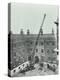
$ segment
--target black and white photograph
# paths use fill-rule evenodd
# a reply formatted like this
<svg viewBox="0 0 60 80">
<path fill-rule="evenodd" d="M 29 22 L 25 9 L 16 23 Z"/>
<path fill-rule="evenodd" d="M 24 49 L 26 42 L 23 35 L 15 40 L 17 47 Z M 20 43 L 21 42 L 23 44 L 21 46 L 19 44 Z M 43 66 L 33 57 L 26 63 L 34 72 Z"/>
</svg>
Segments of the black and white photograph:
<svg viewBox="0 0 60 80">
<path fill-rule="evenodd" d="M 11 77 L 22 77 L 33 76 L 37 76 L 54 75 L 58 75 L 59 73 L 59 7 L 56 5 L 47 5 L 26 3 L 8 3 L 8 76 Z"/>
</svg>

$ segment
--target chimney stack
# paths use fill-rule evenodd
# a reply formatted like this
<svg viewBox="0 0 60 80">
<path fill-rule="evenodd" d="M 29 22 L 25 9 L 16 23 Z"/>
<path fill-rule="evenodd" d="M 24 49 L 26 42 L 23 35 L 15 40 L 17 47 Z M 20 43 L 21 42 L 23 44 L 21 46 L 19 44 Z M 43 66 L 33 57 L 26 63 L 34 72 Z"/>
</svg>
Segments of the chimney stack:
<svg viewBox="0 0 60 80">
<path fill-rule="evenodd" d="M 31 34 L 30 33 L 29 28 L 27 31 L 27 35 Z"/>
<path fill-rule="evenodd" d="M 20 34 L 23 35 L 24 33 L 23 34 L 23 30 L 22 28 Z"/>
</svg>

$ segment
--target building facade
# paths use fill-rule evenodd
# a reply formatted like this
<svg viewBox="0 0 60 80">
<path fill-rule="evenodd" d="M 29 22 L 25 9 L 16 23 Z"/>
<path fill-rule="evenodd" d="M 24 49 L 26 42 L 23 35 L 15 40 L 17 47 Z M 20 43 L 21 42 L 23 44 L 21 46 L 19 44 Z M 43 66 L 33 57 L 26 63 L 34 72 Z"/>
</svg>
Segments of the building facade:
<svg viewBox="0 0 60 80">
<path fill-rule="evenodd" d="M 27 34 L 24 34 L 23 31 L 22 29 L 20 34 L 15 34 L 11 33 L 10 37 L 11 41 L 10 40 L 11 44 L 10 42 L 11 45 L 10 46 L 11 52 L 10 50 L 11 58 L 10 56 L 11 59 L 9 64 L 12 66 L 8 68 L 11 70 L 12 70 L 21 64 L 29 60 L 29 56 L 32 55 L 32 54 L 36 40 L 38 34 L 30 34 L 29 30 L 27 30 Z M 55 61 L 57 56 L 56 52 L 54 52 L 54 50 L 56 47 L 56 41 L 55 36 L 53 30 L 52 30 L 51 34 L 43 34 L 42 28 L 41 31 L 40 36 L 38 40 L 38 44 L 36 46 L 35 53 L 34 57 L 38 56 L 40 62 L 41 61 L 47 61 L 45 62 L 51 61 Z"/>
</svg>

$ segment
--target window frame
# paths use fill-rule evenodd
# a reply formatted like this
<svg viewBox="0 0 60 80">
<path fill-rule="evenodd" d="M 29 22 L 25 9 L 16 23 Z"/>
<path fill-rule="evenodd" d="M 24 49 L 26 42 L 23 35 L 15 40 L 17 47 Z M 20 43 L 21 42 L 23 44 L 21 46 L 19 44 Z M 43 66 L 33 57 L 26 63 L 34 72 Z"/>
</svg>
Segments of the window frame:
<svg viewBox="0 0 60 80">
<path fill-rule="evenodd" d="M 44 51 L 44 49 L 41 49 L 41 53 L 45 52 Z"/>
</svg>

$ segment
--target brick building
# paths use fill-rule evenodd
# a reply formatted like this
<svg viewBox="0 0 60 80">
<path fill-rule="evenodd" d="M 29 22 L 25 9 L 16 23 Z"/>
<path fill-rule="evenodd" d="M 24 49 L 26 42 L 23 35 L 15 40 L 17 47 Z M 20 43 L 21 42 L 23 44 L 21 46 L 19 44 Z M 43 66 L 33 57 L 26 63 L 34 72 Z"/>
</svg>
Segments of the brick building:
<svg viewBox="0 0 60 80">
<path fill-rule="evenodd" d="M 32 53 L 34 46 L 37 36 L 37 34 L 30 34 L 29 30 L 27 30 L 27 34 L 24 34 L 23 31 L 22 29 L 20 34 L 15 34 L 11 33 L 10 38 L 11 39 L 10 43 L 11 41 L 10 46 L 10 50 L 11 48 L 10 53 L 10 57 L 11 55 L 9 63 L 11 66 L 8 68 L 12 70 L 13 69 L 23 63 L 27 61 L 28 61 L 29 57 Z M 40 28 L 41 31 L 37 46 L 36 46 L 34 58 L 36 56 L 38 56 L 40 62 L 41 61 L 54 61 L 55 60 L 57 55 L 56 56 L 56 52 L 54 52 L 54 50 L 56 47 L 56 41 L 53 29 L 52 32 L 49 34 L 43 34 L 43 30 L 41 29 Z"/>
</svg>

